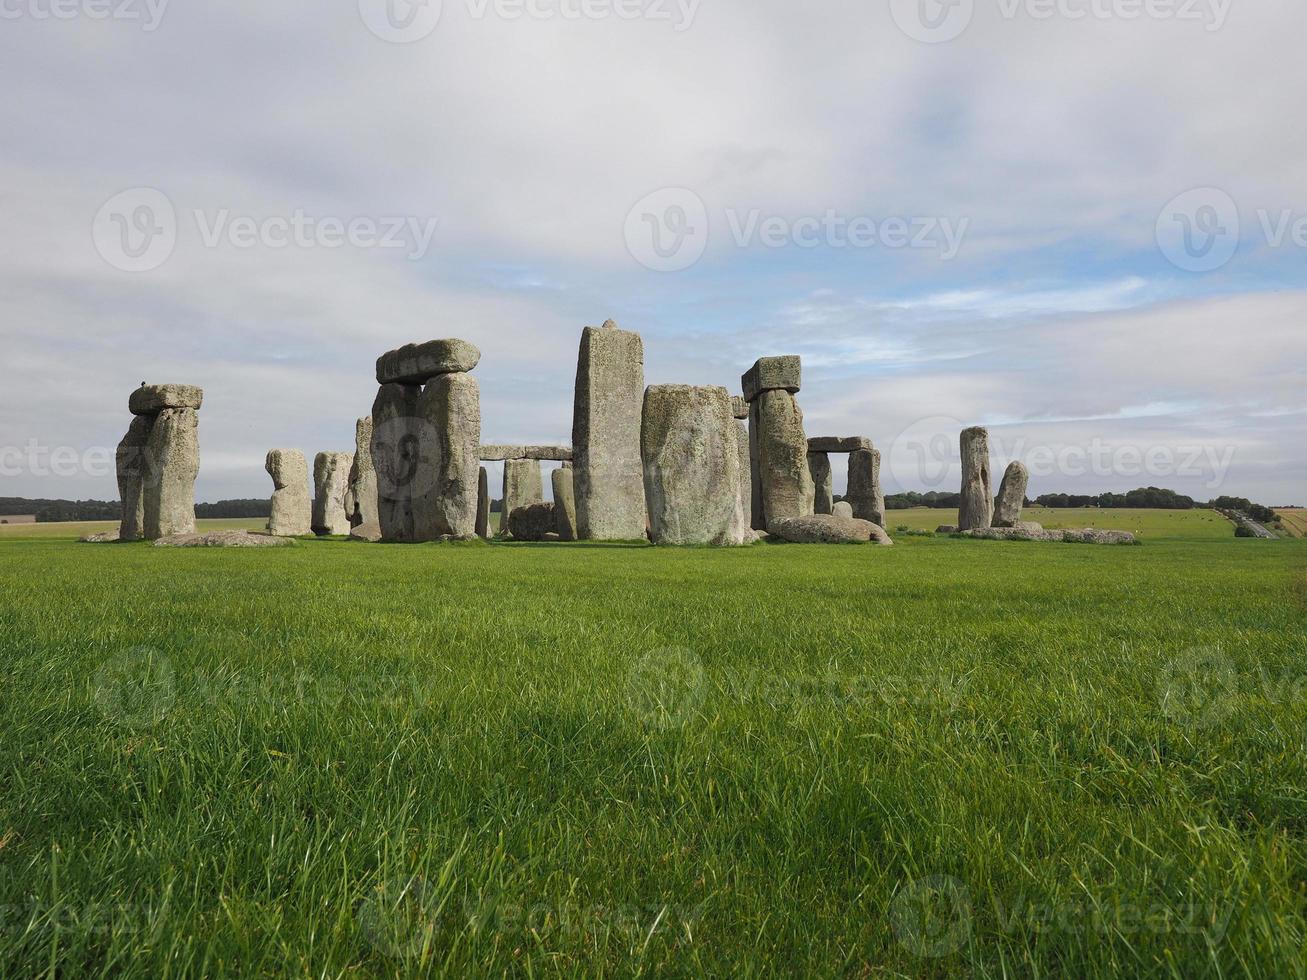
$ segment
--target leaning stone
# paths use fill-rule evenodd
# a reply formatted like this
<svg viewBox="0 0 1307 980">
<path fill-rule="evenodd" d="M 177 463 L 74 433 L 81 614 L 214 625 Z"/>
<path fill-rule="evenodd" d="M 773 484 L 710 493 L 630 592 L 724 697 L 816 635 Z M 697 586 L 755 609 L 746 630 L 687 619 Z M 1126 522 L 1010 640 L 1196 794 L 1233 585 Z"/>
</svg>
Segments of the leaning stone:
<svg viewBox="0 0 1307 980">
<path fill-rule="evenodd" d="M 445 373 L 432 378 L 418 399 L 417 411 L 420 422 L 418 445 L 418 485 L 425 489 L 413 495 L 414 540 L 429 541 L 445 538 L 469 539 L 475 535 L 479 481 L 480 406 L 478 381 L 468 373 Z"/>
<path fill-rule="evenodd" d="M 748 402 L 740 395 L 731 395 L 731 404 L 733 417 L 738 420 L 744 420 L 748 418 L 749 414 Z"/>
<path fill-rule="evenodd" d="M 144 495 L 144 537 L 151 540 L 166 536 L 191 533 L 195 528 L 195 482 L 200 466 L 197 412 L 192 408 L 163 409 L 156 417 L 147 442 L 146 451 L 151 471 L 146 475 Z"/>
<path fill-rule="evenodd" d="M 224 530 L 218 531 L 170 535 L 154 540 L 154 547 L 185 547 L 266 548 L 292 545 L 296 542 L 290 539 L 263 534 L 256 534 L 240 530 Z"/>
<path fill-rule="evenodd" d="M 743 397 L 748 402 L 754 402 L 763 391 L 780 390 L 796 395 L 800 390 L 801 374 L 801 360 L 798 354 L 760 358 L 742 377 Z"/>
<path fill-rule="evenodd" d="M 880 482 L 880 453 L 873 449 L 860 449 L 849 453 L 846 499 L 851 505 L 854 517 L 883 526 L 885 520 L 883 498 Z"/>
<path fill-rule="evenodd" d="M 415 492 L 421 493 L 431 489 L 418 486 L 418 439 L 422 427 L 417 415 L 421 389 L 414 385 L 387 384 L 380 387 L 372 411 L 373 427 L 371 451 L 378 487 L 378 517 L 384 540 L 402 542 L 414 542 L 413 499 Z"/>
<path fill-rule="evenodd" d="M 504 462 L 501 522 L 498 534 L 501 538 L 511 533 L 510 519 L 514 510 L 534 504 L 543 502 L 543 488 L 540 463 L 534 460 L 515 459 Z"/>
<path fill-rule="evenodd" d="M 565 468 L 557 468 L 551 474 L 552 490 L 557 533 L 561 541 L 576 541 L 576 526 L 573 470 Z"/>
<path fill-rule="evenodd" d="M 116 449 L 116 471 L 122 509 L 119 536 L 126 541 L 141 539 L 144 533 L 145 515 L 145 485 L 153 470 L 146 449 L 154 422 L 154 416 L 137 415 L 133 419 L 126 434 Z"/>
<path fill-rule="evenodd" d="M 308 489 L 309 481 L 307 464 L 303 452 L 287 449 L 273 449 L 266 455 L 265 468 L 273 480 L 274 486 L 270 507 L 270 516 L 267 526 L 268 532 L 275 536 L 297 536 L 310 534 L 312 529 L 312 505 Z"/>
<path fill-rule="evenodd" d="M 831 515 L 810 515 L 801 517 L 774 519 L 770 524 L 768 530 L 771 537 L 795 543 L 816 543 L 853 544 L 873 542 L 879 545 L 891 545 L 892 541 L 881 527 L 871 522 L 854 518 L 842 518 Z"/>
<path fill-rule="evenodd" d="M 373 424 L 370 416 L 356 420 L 356 449 L 350 469 L 345 507 L 347 516 L 352 526 L 379 523 L 376 475 L 371 452 L 372 430 Z"/>
<path fill-rule="evenodd" d="M 814 452 L 810 450 L 807 455 L 809 470 L 814 486 L 814 514 L 831 514 L 833 505 L 833 486 L 832 471 L 829 456 L 824 452 Z"/>
<path fill-rule="evenodd" d="M 572 460 L 573 452 L 571 447 L 558 445 L 525 446 L 525 457 L 529 459 L 564 462 Z"/>
<path fill-rule="evenodd" d="M 573 425 L 574 481 L 579 540 L 629 540 L 645 538 L 647 521 L 641 451 L 642 408 L 644 395 L 644 364 L 642 340 L 637 333 L 620 330 L 610 319 L 601 328 L 585 327 L 580 342 L 574 401 Z"/>
<path fill-rule="evenodd" d="M 477 536 L 484 539 L 489 537 L 489 529 L 490 497 L 488 487 L 488 474 L 485 467 L 479 467 L 478 484 L 478 500 L 475 532 Z"/>
<path fill-rule="evenodd" d="M 198 386 L 174 384 L 161 384 L 141 387 L 133 391 L 129 398 L 129 409 L 133 415 L 154 415 L 166 409 L 187 409 L 198 410 L 202 407 L 203 390 Z"/>
<path fill-rule="evenodd" d="M 476 346 L 464 340 L 451 338 L 434 340 L 419 344 L 410 344 L 383 354 L 376 362 L 376 376 L 379 385 L 394 384 L 420 385 L 439 375 L 451 373 L 466 373 L 472 371 L 479 362 L 481 353 Z"/>
<path fill-rule="evenodd" d="M 547 535 L 554 534 L 556 525 L 554 502 L 538 502 L 532 504 L 516 507 L 509 512 L 508 527 L 513 539 L 519 541 L 530 541 L 537 542 L 545 540 Z"/>
<path fill-rule="evenodd" d="M 873 448 L 871 438 L 856 436 L 849 437 L 813 437 L 808 439 L 808 451 L 815 453 L 849 453 L 860 450 L 869 450 Z"/>
<path fill-rule="evenodd" d="M 1004 528 L 1018 526 L 1028 485 L 1029 474 L 1027 469 L 1020 461 L 1013 461 L 1006 469 L 994 504 L 992 526 Z"/>
<path fill-rule="evenodd" d="M 846 499 L 833 503 L 832 510 L 832 515 L 839 518 L 850 519 L 854 519 L 854 513 L 851 505 Z"/>
<path fill-rule="evenodd" d="M 651 385 L 646 391 L 643 403 L 641 448 L 651 536 L 655 544 L 732 546 L 752 543 L 756 538 L 747 522 L 740 500 L 738 440 L 727 390 L 722 387 L 678 385 Z"/>
<path fill-rule="evenodd" d="M 769 530 L 772 521 L 781 518 L 812 515 L 814 508 L 814 487 L 807 460 L 807 439 L 803 429 L 803 415 L 793 395 L 782 389 L 767 389 L 751 402 L 751 449 L 756 468 L 755 478 L 760 484 L 761 517 Z"/>
<path fill-rule="evenodd" d="M 987 430 L 981 426 L 964 429 L 960 437 L 960 444 L 962 464 L 962 478 L 958 525 L 962 531 L 991 527 L 993 515 L 993 498 L 991 486 L 988 437 Z"/>
<path fill-rule="evenodd" d="M 352 458 L 351 454 L 336 452 L 320 452 L 315 457 L 313 474 L 315 491 L 312 509 L 311 530 L 316 535 L 347 535 L 351 528 L 345 509 L 344 502 Z"/>
</svg>

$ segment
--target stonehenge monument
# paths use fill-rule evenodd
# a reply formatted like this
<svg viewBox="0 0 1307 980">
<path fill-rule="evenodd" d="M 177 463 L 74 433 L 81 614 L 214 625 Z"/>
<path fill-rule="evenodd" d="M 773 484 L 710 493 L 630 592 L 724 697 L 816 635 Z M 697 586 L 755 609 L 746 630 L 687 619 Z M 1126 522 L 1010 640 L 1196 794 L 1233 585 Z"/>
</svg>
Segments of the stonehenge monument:
<svg viewBox="0 0 1307 980">
<path fill-rule="evenodd" d="M 816 514 L 831 514 L 834 508 L 827 502 L 832 499 L 828 488 L 824 494 L 820 477 L 830 484 L 829 453 L 848 453 L 848 472 L 845 501 L 849 504 L 854 518 L 884 526 L 884 497 L 880 482 L 880 452 L 874 449 L 871 438 L 859 437 L 813 437 L 808 440 L 809 465 L 817 488 L 814 510 Z"/>
<path fill-rule="evenodd" d="M 356 447 L 349 474 L 347 494 L 345 504 L 346 512 L 352 526 L 370 526 L 379 524 L 376 475 L 372 460 L 371 447 L 373 424 L 370 416 L 357 419 L 356 425 Z"/>
<path fill-rule="evenodd" d="M 194 486 L 200 464 L 198 438 L 198 412 L 203 402 L 203 391 L 198 386 L 165 384 L 139 387 L 129 395 L 129 409 L 135 418 L 116 450 L 116 472 L 122 504 L 120 540 L 152 540 L 171 535 L 191 533 L 195 528 L 195 501 Z"/>
<path fill-rule="evenodd" d="M 641 457 L 641 432 L 644 391 L 644 364 L 642 340 L 637 333 L 622 330 L 610 319 L 599 328 L 585 327 L 580 342 L 575 388 L 572 441 L 574 457 L 574 484 L 578 537 L 582 540 L 644 539 L 647 525 L 644 478 Z"/>
<path fill-rule="evenodd" d="M 803 416 L 794 396 L 800 389 L 801 365 L 799 356 L 762 357 L 742 376 L 743 396 L 750 405 L 749 433 L 753 486 L 751 522 L 754 529 L 767 530 L 770 520 L 806 516 L 813 513 L 815 493 L 807 459 L 808 444 L 803 429 Z"/>
<path fill-rule="evenodd" d="M 991 487 L 988 434 L 984 427 L 972 427 L 962 431 L 960 438 L 962 466 L 961 496 L 959 508 L 958 528 L 962 531 L 990 528 L 992 524 L 993 508 L 993 497 Z"/>
<path fill-rule="evenodd" d="M 556 528 L 560 541 L 577 541 L 574 487 L 574 474 L 572 469 L 566 465 L 552 471 L 551 478 Z"/>
<path fill-rule="evenodd" d="M 740 503 L 738 445 L 730 400 L 725 388 L 678 385 L 652 385 L 645 390 L 642 412 L 641 450 L 644 484 L 652 539 L 655 544 L 728 546 L 751 543 L 755 538 Z"/>
<path fill-rule="evenodd" d="M 314 489 L 311 524 L 312 533 L 319 535 L 349 535 L 351 528 L 345 505 L 349 474 L 352 462 L 352 454 L 336 452 L 319 452 L 315 458 L 313 471 Z"/>
<path fill-rule="evenodd" d="M 1029 474 L 1025 465 L 1018 461 L 1012 461 L 1005 471 L 994 506 L 992 528 L 1013 528 L 1018 526 L 1021 521 L 1021 514 L 1028 486 Z"/>
<path fill-rule="evenodd" d="M 274 482 L 274 491 L 271 500 L 271 509 L 267 529 L 271 535 L 289 537 L 311 534 L 312 528 L 312 503 L 308 492 L 309 477 L 306 459 L 302 451 L 287 449 L 273 449 L 266 455 L 265 468 Z"/>
</svg>

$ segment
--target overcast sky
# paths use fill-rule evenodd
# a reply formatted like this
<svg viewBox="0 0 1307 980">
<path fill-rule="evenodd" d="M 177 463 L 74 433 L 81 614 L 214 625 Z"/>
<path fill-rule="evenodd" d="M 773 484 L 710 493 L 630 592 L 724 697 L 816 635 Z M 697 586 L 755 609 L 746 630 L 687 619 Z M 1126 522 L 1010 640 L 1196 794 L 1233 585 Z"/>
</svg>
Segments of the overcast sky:
<svg viewBox="0 0 1307 980">
<path fill-rule="evenodd" d="M 1307 127 L 1303 123 L 1307 5 L 1300 0 L 899 0 L 450 0 L 406 1 L 0 0 L 0 496 L 117 498 L 106 454 L 128 427 L 127 396 L 142 380 L 202 385 L 200 500 L 269 495 L 263 460 L 268 447 L 351 450 L 354 419 L 371 411 L 375 357 L 400 343 L 457 335 L 479 344 L 484 442 L 568 442 L 579 330 L 610 318 L 644 335 L 647 383 L 738 384 L 758 355 L 801 353 L 808 435 L 869 435 L 886 454 L 885 489 L 956 489 L 957 430 L 988 424 L 996 467 L 1019 456 L 1033 468 L 1031 495 L 1165 485 L 1204 499 L 1222 492 L 1307 505 Z"/>
</svg>

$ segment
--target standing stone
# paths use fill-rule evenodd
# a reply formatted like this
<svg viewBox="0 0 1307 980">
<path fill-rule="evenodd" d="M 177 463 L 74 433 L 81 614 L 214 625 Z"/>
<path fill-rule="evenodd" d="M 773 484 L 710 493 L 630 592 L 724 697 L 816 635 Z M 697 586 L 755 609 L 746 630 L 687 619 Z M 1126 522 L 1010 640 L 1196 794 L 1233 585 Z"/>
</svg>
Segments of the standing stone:
<svg viewBox="0 0 1307 980">
<path fill-rule="evenodd" d="M 477 512 L 475 532 L 477 536 L 484 539 L 489 537 L 489 528 L 490 498 L 488 487 L 488 475 L 485 467 L 479 467 Z"/>
<path fill-rule="evenodd" d="M 519 507 L 524 507 L 543 502 L 543 488 L 540 461 L 521 459 L 504 460 L 504 470 L 501 518 L 501 524 L 498 534 L 503 537 L 508 535 L 511 514 Z"/>
<path fill-rule="evenodd" d="M 993 514 L 993 499 L 991 485 L 988 438 L 987 430 L 982 427 L 971 427 L 961 432 L 960 443 L 962 466 L 962 478 L 958 525 L 960 531 L 991 527 Z"/>
<path fill-rule="evenodd" d="M 829 456 L 826 452 L 809 452 L 807 457 L 809 470 L 814 486 L 814 514 L 831 514 L 833 503 L 833 486 L 832 471 Z"/>
<path fill-rule="evenodd" d="M 384 541 L 414 542 L 413 497 L 418 477 L 418 400 L 422 392 L 418 386 L 390 383 L 380 386 L 372 411 L 373 429 L 371 443 L 371 452 L 377 483 L 379 525 Z"/>
<path fill-rule="evenodd" d="M 274 449 L 268 452 L 265 462 L 265 468 L 273 480 L 274 490 L 271 500 L 270 517 L 267 526 L 269 533 L 275 536 L 297 536 L 312 533 L 311 504 L 308 490 L 309 480 L 307 464 L 304 454 L 298 450 L 284 449 Z"/>
<path fill-rule="evenodd" d="M 873 449 L 860 449 L 849 453 L 846 499 L 851 506 L 854 518 L 880 523 L 884 515 L 877 515 L 877 493 L 879 481 L 879 462 L 878 455 Z"/>
<path fill-rule="evenodd" d="M 356 451 L 351 465 L 345 507 L 351 526 L 378 525 L 377 483 L 371 450 L 373 422 L 370 416 L 356 420 Z"/>
<path fill-rule="evenodd" d="M 576 541 L 576 522 L 573 469 L 567 468 L 558 468 L 552 472 L 551 477 L 556 528 L 560 541 Z"/>
<path fill-rule="evenodd" d="M 773 519 L 812 515 L 814 507 L 814 487 L 807 460 L 807 441 L 803 428 L 803 415 L 793 394 L 783 389 L 770 389 L 763 392 L 750 404 L 757 422 L 756 450 L 757 478 L 761 483 L 761 505 L 763 522 L 769 524 Z"/>
<path fill-rule="evenodd" d="M 352 454 L 335 452 L 321 452 L 316 455 L 313 472 L 315 493 L 312 509 L 311 530 L 318 535 L 349 535 L 351 528 L 345 508 L 345 498 L 348 487 L 348 478 L 352 460 Z"/>
<path fill-rule="evenodd" d="M 641 453 L 641 416 L 644 393 L 643 348 L 639 334 L 621 330 L 610 319 L 601 328 L 585 327 L 580 343 L 575 391 L 573 423 L 574 484 L 578 537 L 582 540 L 619 540 L 644 538 L 647 520 Z"/>
<path fill-rule="evenodd" d="M 845 519 L 854 519 L 854 513 L 851 505 L 846 499 L 833 503 L 832 512 L 832 516 Z"/>
<path fill-rule="evenodd" d="M 468 373 L 446 373 L 432 377 L 418 399 L 417 411 L 420 422 L 418 444 L 418 484 L 424 491 L 414 493 L 412 500 L 415 541 L 432 541 L 446 538 L 471 539 L 475 534 L 478 501 L 480 432 L 481 423 L 478 381 Z"/>
<path fill-rule="evenodd" d="M 750 445 L 750 436 L 748 426 L 736 415 L 735 425 L 739 471 L 739 481 L 738 494 L 743 512 L 749 520 L 752 528 L 752 502 L 754 493 L 753 472 Z M 747 418 L 748 408 L 746 403 L 744 410 Z M 738 396 L 733 396 L 733 406 Z"/>
<path fill-rule="evenodd" d="M 1028 485 L 1029 475 L 1026 466 L 1018 461 L 1013 461 L 1007 468 L 1002 479 L 994 507 L 992 526 L 999 528 L 1010 528 L 1017 527 L 1021 520 L 1021 514 Z"/>
<path fill-rule="evenodd" d="M 154 420 L 154 416 L 136 415 L 116 451 L 116 471 L 122 509 L 119 540 L 128 541 L 141 539 L 144 533 L 145 515 L 145 482 L 150 476 L 152 467 L 146 453 L 146 448 Z"/>
<path fill-rule="evenodd" d="M 154 420 L 146 445 L 148 471 L 144 492 L 144 537 L 151 540 L 170 535 L 194 533 L 195 527 L 195 481 L 199 471 L 198 418 L 194 408 L 169 408 L 160 412 Z"/>
<path fill-rule="evenodd" d="M 738 447 L 729 397 L 725 388 L 678 385 L 657 385 L 647 388 L 643 403 L 641 450 L 652 540 L 655 544 L 728 546 L 751 543 L 755 538 L 741 507 Z"/>
</svg>

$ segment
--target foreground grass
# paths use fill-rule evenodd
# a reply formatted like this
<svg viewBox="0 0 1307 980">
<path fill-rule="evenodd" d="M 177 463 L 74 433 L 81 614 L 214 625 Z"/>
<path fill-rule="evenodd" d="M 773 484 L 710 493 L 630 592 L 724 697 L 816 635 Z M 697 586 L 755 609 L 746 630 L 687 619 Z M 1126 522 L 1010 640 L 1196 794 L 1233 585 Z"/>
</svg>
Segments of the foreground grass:
<svg viewBox="0 0 1307 980">
<path fill-rule="evenodd" d="M 390 546 L 315 540 L 272 551 L 189 551 L 25 538 L 0 540 L 0 975 L 304 976 L 664 974 L 1302 976 L 1307 926 L 1304 544 L 1235 539 L 1203 514 L 1117 513 L 1148 523 L 1143 547 L 1119 548 L 903 537 L 894 549 L 768 545 L 729 551 L 533 545 Z"/>
</svg>

